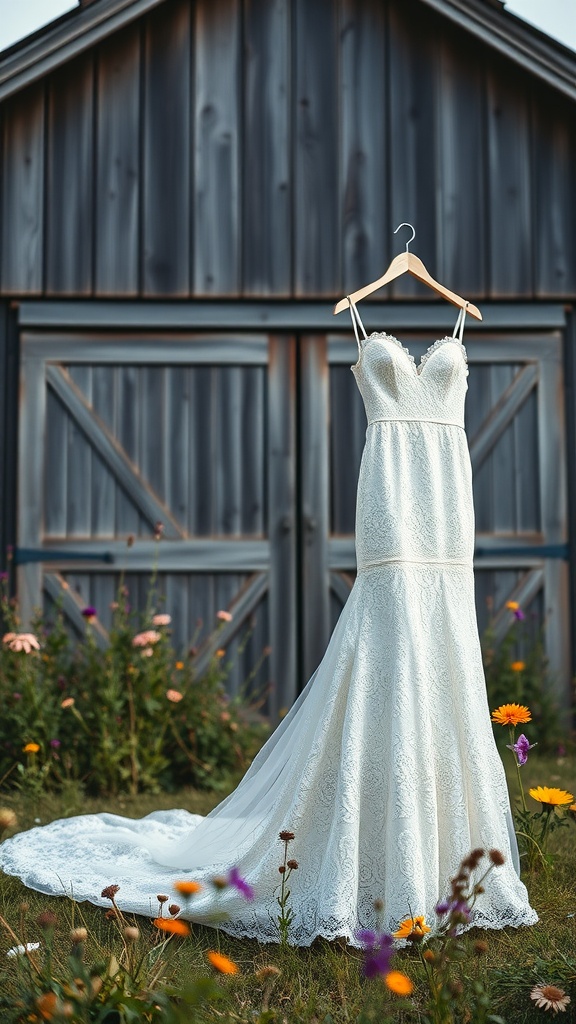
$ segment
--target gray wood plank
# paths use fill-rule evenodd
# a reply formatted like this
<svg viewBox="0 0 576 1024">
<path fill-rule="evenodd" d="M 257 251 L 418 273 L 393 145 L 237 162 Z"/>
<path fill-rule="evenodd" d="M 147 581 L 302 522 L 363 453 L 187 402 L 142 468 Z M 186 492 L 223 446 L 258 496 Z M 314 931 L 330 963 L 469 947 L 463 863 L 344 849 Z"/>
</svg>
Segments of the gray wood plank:
<svg viewBox="0 0 576 1024">
<path fill-rule="evenodd" d="M 292 249 L 291 208 L 292 197 L 290 131 L 291 109 L 290 77 L 291 29 L 290 21 L 291 5 L 285 0 L 245 0 L 243 7 L 244 70 L 243 127 L 241 139 L 242 179 L 242 291 L 244 295 L 289 295 L 291 290 L 291 253 Z"/>
<path fill-rule="evenodd" d="M 138 437 L 139 441 L 137 465 L 140 473 L 161 502 L 166 506 L 165 464 L 164 455 L 164 439 L 167 430 L 166 417 L 167 404 L 166 395 L 166 368 L 142 366 L 138 370 L 139 380 L 139 420 Z M 158 519 L 163 521 L 163 516 L 159 514 Z"/>
<path fill-rule="evenodd" d="M 96 537 L 113 537 L 115 533 L 116 511 L 116 482 L 111 472 L 99 455 L 92 451 L 92 485 L 91 534 Z M 96 414 L 108 428 L 114 434 L 115 405 L 115 368 L 95 365 L 92 369 L 92 406 Z"/>
<path fill-rule="evenodd" d="M 472 437 L 470 443 L 470 454 L 473 467 L 477 469 L 493 450 L 512 422 L 514 417 L 538 383 L 539 370 L 537 365 L 529 363 L 521 368 L 504 365 L 492 365 L 490 376 L 491 392 L 491 405 L 489 414 Z M 513 467 L 509 464 L 508 471 L 513 473 Z M 503 457 L 503 451 L 501 447 L 498 454 Z M 512 432 L 506 444 L 511 442 Z"/>
<path fill-rule="evenodd" d="M 116 366 L 115 372 L 116 380 L 115 423 L 114 434 L 127 456 L 133 463 L 137 463 L 138 443 L 138 369 L 134 366 Z M 143 521 L 134 503 L 128 496 L 120 483 L 117 482 L 115 500 L 116 514 L 115 533 L 120 536 L 137 535 L 142 532 L 149 532 L 150 524 Z"/>
<path fill-rule="evenodd" d="M 189 295 L 190 215 L 190 4 L 181 0 L 175 0 L 149 15 L 146 23 L 145 68 L 143 205 L 142 213 L 143 237 L 142 291 L 146 295 Z"/>
<path fill-rule="evenodd" d="M 572 170 L 576 164 L 576 133 L 572 108 L 562 102 L 551 103 L 549 94 L 534 91 L 532 99 L 532 131 L 538 145 L 533 147 L 533 197 L 535 292 L 539 298 L 574 295 L 576 291 L 576 234 L 572 227 L 576 220 L 576 197 Z"/>
<path fill-rule="evenodd" d="M 497 365 L 492 367 L 491 374 L 493 408 L 487 428 L 481 435 L 478 446 L 471 445 L 471 457 L 473 465 L 477 465 L 485 451 L 490 451 L 494 498 L 491 521 L 491 531 L 496 534 L 514 534 L 517 518 L 515 479 L 515 459 L 514 436 L 512 425 L 513 414 L 519 406 L 522 394 L 529 394 L 537 380 L 537 367 L 527 365 L 521 372 L 526 385 L 521 388 L 522 380 L 517 382 L 517 366 Z M 482 440 L 486 441 L 482 447 Z"/>
<path fill-rule="evenodd" d="M 218 398 L 217 389 L 218 369 L 201 366 L 193 370 L 193 405 L 191 409 L 191 435 L 190 440 L 192 456 L 190 466 L 189 533 L 198 536 L 210 536 L 213 531 L 213 516 L 215 477 L 215 425 L 218 414 Z"/>
<path fill-rule="evenodd" d="M 46 403 L 46 436 L 44 482 L 44 535 L 65 537 L 67 530 L 67 518 L 68 462 L 67 458 L 68 444 L 68 429 L 69 419 L 64 407 L 49 388 Z"/>
<path fill-rule="evenodd" d="M 527 296 L 533 294 L 532 250 L 536 240 L 533 233 L 531 202 L 529 114 L 531 83 L 525 75 L 512 76 L 499 61 L 494 61 L 489 68 L 487 75 L 488 158 L 490 295 L 498 298 Z"/>
<path fill-rule="evenodd" d="M 43 477 L 46 401 L 45 366 L 43 360 L 25 357 L 21 360 L 20 379 L 20 402 L 18 440 L 18 514 L 17 521 L 18 535 L 17 542 L 19 547 L 39 547 L 42 539 L 43 505 Z M 17 584 L 21 625 L 25 629 L 31 625 L 34 609 L 42 607 L 42 568 L 40 563 L 31 563 L 18 567 Z"/>
<path fill-rule="evenodd" d="M 241 430 L 242 375 L 244 371 L 242 367 L 225 367 L 219 371 L 219 403 L 220 413 L 216 425 L 216 466 L 213 470 L 216 474 L 216 505 L 213 523 L 215 534 L 241 535 L 241 494 L 243 483 L 244 440 Z"/>
<path fill-rule="evenodd" d="M 92 367 L 83 365 L 79 366 L 71 366 L 66 369 L 48 365 L 46 369 L 46 376 L 50 387 L 65 406 L 69 415 L 67 459 L 67 525 L 66 532 L 68 537 L 89 537 L 91 533 L 92 459 L 93 452 L 86 433 L 78 419 L 71 415 L 70 402 L 63 391 L 56 382 L 68 378 L 71 387 L 86 411 L 91 410 L 92 382 Z M 85 592 L 84 597 L 85 605 L 89 600 L 89 595 Z"/>
<path fill-rule="evenodd" d="M 338 129 L 336 97 L 338 93 L 337 64 L 339 22 L 337 9 L 331 0 L 295 0 L 295 62 L 294 101 L 295 107 L 294 172 L 294 294 L 310 296 L 335 293 L 340 289 L 339 242 L 341 232 L 338 179 Z"/>
<path fill-rule="evenodd" d="M 439 142 L 435 129 L 437 105 L 437 70 L 438 58 L 436 44 L 438 22 L 423 9 L 414 19 L 412 6 L 392 4 L 389 8 L 389 62 L 388 66 L 390 191 L 391 232 L 402 222 L 409 221 L 417 232 L 410 249 L 421 258 L 432 275 L 438 278 L 436 240 L 442 229 L 438 221 L 437 198 L 439 183 L 437 179 L 437 149 Z M 430 290 L 407 273 L 385 288 L 384 298 L 430 298 Z M 403 227 L 396 236 L 391 233 L 386 239 L 387 261 L 404 250 L 410 235 L 409 229 Z"/>
<path fill-rule="evenodd" d="M 1 264 L 0 286 L 2 293 L 40 294 L 43 286 L 44 194 L 44 114 L 44 85 L 40 83 L 4 105 L 3 113 L 0 238 Z"/>
<path fill-rule="evenodd" d="M 338 155 L 340 164 L 339 185 L 342 226 L 342 286 L 344 291 L 352 290 L 384 273 L 389 250 L 388 241 L 391 233 L 388 215 L 388 140 L 386 135 L 385 112 L 388 104 L 386 74 L 386 10 L 384 4 L 367 4 L 360 0 L 340 0 L 341 17 L 339 67 L 339 118 L 341 126 Z"/>
<path fill-rule="evenodd" d="M 190 392 L 191 370 L 168 367 L 164 371 L 166 384 L 165 395 L 166 405 L 162 460 L 165 474 L 166 502 L 174 517 L 181 525 L 183 532 L 186 532 L 188 513 L 189 478 L 190 464 L 190 412 L 191 396 Z"/>
<path fill-rule="evenodd" d="M 46 213 L 45 289 L 48 294 L 71 295 L 88 295 L 92 293 L 93 209 L 93 167 L 94 163 L 93 138 L 93 57 L 87 56 L 57 71 L 49 82 L 49 126 L 47 158 Z"/>
<path fill-rule="evenodd" d="M 65 540 L 48 538 L 42 547 L 39 539 L 26 546 L 38 548 L 46 555 L 45 561 L 55 565 L 59 563 L 59 552 L 76 555 L 84 573 L 102 572 L 102 563 L 96 561 L 84 562 L 84 555 L 97 553 L 112 557 L 115 571 L 145 572 L 149 570 L 158 551 L 159 565 L 163 572 L 193 572 L 220 573 L 224 571 L 242 572 L 265 571 L 270 564 L 270 545 L 268 539 L 252 538 L 232 540 L 226 538 L 212 539 L 188 539 L 164 541 L 158 546 L 148 533 L 145 539 L 136 539 L 132 546 L 128 547 L 124 539 L 104 539 L 98 542 L 91 539 L 70 538 Z M 67 557 L 66 564 L 75 567 L 74 558 Z"/>
<path fill-rule="evenodd" d="M 95 292 L 100 295 L 132 296 L 138 293 L 139 250 L 140 136 L 140 32 L 131 27 L 107 42 L 97 54 L 97 159 L 95 204 Z"/>
<path fill-rule="evenodd" d="M 241 422 L 239 428 L 242 444 L 243 455 L 242 464 L 242 486 L 240 494 L 241 510 L 241 534 L 246 535 L 263 535 L 266 529 L 265 524 L 267 513 L 265 480 L 266 482 L 266 405 L 265 401 L 266 371 L 262 368 L 242 367 L 242 395 Z"/>
<path fill-rule="evenodd" d="M 194 118 L 194 193 L 193 292 L 200 295 L 215 292 L 238 295 L 240 288 L 240 253 L 239 152 L 241 76 L 240 63 L 240 8 L 238 0 L 212 0 L 211 4 L 197 4 L 195 9 L 194 58 L 195 113 Z"/>
</svg>

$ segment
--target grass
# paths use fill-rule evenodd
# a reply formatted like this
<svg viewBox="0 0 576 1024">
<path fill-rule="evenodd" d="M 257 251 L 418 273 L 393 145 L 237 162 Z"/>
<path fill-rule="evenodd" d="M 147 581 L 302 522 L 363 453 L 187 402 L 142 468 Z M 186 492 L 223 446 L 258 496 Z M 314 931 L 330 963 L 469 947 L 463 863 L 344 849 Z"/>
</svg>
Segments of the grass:
<svg viewBox="0 0 576 1024">
<path fill-rule="evenodd" d="M 217 948 L 239 964 L 240 974 L 222 979 L 221 987 L 228 994 L 221 1002 L 198 1008 L 193 1019 L 198 1022 L 275 1020 L 282 1024 L 334 1024 L 362 1020 L 382 1024 L 388 1012 L 394 1021 L 409 1023 L 423 1020 L 420 1014 L 398 1007 L 396 997 L 386 993 L 380 978 L 369 982 L 362 977 L 360 952 L 319 938 L 310 948 L 282 950 L 278 945 L 239 940 L 210 928 L 194 925 L 189 940 L 172 942 L 173 949 L 165 979 L 184 984 L 210 972 L 205 952 Z M 465 971 L 487 981 L 493 996 L 493 1010 L 511 1024 L 529 1024 L 541 1019 L 543 1013 L 528 998 L 531 986 L 542 981 L 560 984 L 573 998 L 562 1021 L 576 1020 L 576 831 L 572 825 L 553 834 L 551 848 L 557 855 L 554 870 L 548 879 L 543 873 L 523 878 L 541 921 L 533 927 L 492 931 L 470 930 L 463 939 L 471 952 L 475 939 L 486 939 L 489 950 L 481 957 L 470 955 Z M 16 879 L 0 875 L 0 913 L 19 934 L 23 901 L 29 906 L 26 918 L 33 923 L 39 912 L 50 908 L 57 916 L 55 951 L 64 963 L 68 954 L 70 927 L 83 924 L 89 931 L 86 960 L 101 959 L 104 952 L 120 949 L 117 930 L 100 909 L 31 892 Z M 38 817 L 44 823 L 61 816 L 110 809 L 137 818 L 157 808 L 181 807 L 204 814 L 226 795 L 186 790 L 171 795 L 127 797 L 113 806 L 104 799 L 84 800 L 71 790 L 62 797 L 46 796 L 32 806 L 7 797 L 0 799 L 1 805 L 11 805 L 18 814 L 20 828 L 30 827 Z M 533 754 L 523 771 L 526 789 L 535 785 L 555 785 L 575 793 L 576 773 L 573 759 Z M 414 949 L 400 952 L 394 964 L 410 976 L 415 985 L 414 1003 L 422 1012 L 425 993 L 423 970 Z M 154 931 L 150 921 L 138 918 L 142 949 L 151 947 Z M 270 982 L 256 977 L 258 970 L 271 963 L 282 972 Z M 5 964 L 4 953 L 14 940 L 0 932 L 0 977 Z M 25 937 L 28 942 L 40 938 L 39 930 L 30 923 Z M 510 773 L 511 793 L 517 793 L 513 767 Z M 261 1013 L 269 998 L 270 1014 Z M 512 767 L 504 750 L 506 770 Z"/>
</svg>

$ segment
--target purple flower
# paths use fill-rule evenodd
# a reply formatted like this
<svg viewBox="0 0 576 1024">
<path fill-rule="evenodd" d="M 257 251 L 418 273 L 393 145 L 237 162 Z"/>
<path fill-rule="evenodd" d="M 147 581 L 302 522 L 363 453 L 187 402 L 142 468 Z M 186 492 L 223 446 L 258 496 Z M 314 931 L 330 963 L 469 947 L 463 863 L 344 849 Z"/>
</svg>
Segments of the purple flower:
<svg viewBox="0 0 576 1024">
<path fill-rule="evenodd" d="M 18 700 L 22 699 L 22 697 L 21 693 L 15 692 L 12 695 L 14 700 Z"/>
<path fill-rule="evenodd" d="M 516 753 L 518 764 L 521 766 L 527 763 L 528 751 L 538 744 L 530 744 L 527 738 L 524 734 L 521 734 L 514 745 L 506 744 L 507 748 L 512 750 Z"/>
<path fill-rule="evenodd" d="M 229 872 L 228 879 L 230 884 L 250 901 L 254 899 L 254 890 L 241 876 L 237 867 L 232 867 Z"/>
<path fill-rule="evenodd" d="M 0 580 L 3 581 L 7 580 L 9 574 L 6 572 L 0 572 Z"/>
<path fill-rule="evenodd" d="M 442 901 L 437 904 L 435 908 L 435 912 L 439 915 L 443 915 L 443 914 L 447 913 L 450 908 L 450 903 L 447 901 Z"/>
<path fill-rule="evenodd" d="M 83 609 L 81 613 L 83 617 L 90 621 L 97 617 L 97 611 L 93 606 L 88 606 Z"/>
<path fill-rule="evenodd" d="M 55 738 L 50 741 L 50 745 L 53 749 L 57 749 L 61 746 L 61 742 L 60 740 Z"/>
<path fill-rule="evenodd" d="M 525 614 L 522 610 L 521 608 L 518 608 L 514 610 L 513 614 L 515 619 L 520 620 L 524 620 L 525 618 Z"/>
<path fill-rule="evenodd" d="M 377 934 L 369 930 L 363 929 L 357 932 L 357 937 L 364 947 L 365 957 L 363 968 L 365 977 L 371 978 L 379 974 L 387 974 L 390 970 L 392 954 L 393 937 L 387 933 Z"/>
</svg>

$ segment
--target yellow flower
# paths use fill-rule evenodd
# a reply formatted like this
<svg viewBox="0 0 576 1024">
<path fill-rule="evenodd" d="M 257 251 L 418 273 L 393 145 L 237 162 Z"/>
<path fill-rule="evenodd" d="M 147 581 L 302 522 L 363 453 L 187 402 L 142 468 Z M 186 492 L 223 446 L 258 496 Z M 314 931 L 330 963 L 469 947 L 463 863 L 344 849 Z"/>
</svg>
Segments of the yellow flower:
<svg viewBox="0 0 576 1024">
<path fill-rule="evenodd" d="M 516 611 L 518 610 L 520 606 L 518 602 L 510 600 L 511 601 L 507 601 L 505 607 L 510 610 L 512 611 Z"/>
<path fill-rule="evenodd" d="M 525 662 L 521 661 L 516 661 L 511 663 L 511 667 L 512 671 L 516 672 L 520 672 L 524 670 L 526 666 L 525 667 Z"/>
<path fill-rule="evenodd" d="M 195 894 L 202 890 L 202 885 L 195 881 L 178 881 L 174 883 L 174 889 L 182 895 L 186 896 Z"/>
<path fill-rule="evenodd" d="M 499 724 L 515 726 L 520 723 L 525 723 L 531 721 L 531 713 L 527 707 L 516 704 L 505 704 L 496 709 L 492 714 L 492 721 Z"/>
<path fill-rule="evenodd" d="M 40 745 L 34 742 L 29 742 L 22 748 L 24 753 L 37 753 L 40 749 Z"/>
<path fill-rule="evenodd" d="M 536 800 L 547 806 L 556 806 L 570 804 L 574 799 L 574 795 L 558 788 L 552 787 L 539 787 L 529 789 L 529 794 Z"/>
<path fill-rule="evenodd" d="M 402 921 L 397 931 L 391 934 L 398 938 L 405 938 L 414 933 L 421 936 L 430 931 L 430 927 L 426 925 L 424 915 L 412 918 L 408 918 Z"/>
<path fill-rule="evenodd" d="M 190 928 L 188 924 L 180 919 L 157 918 L 152 922 L 157 929 L 174 934 L 179 935 L 184 937 L 190 935 Z"/>
<path fill-rule="evenodd" d="M 413 991 L 414 986 L 410 979 L 401 972 L 394 970 L 384 975 L 384 982 L 391 991 L 400 996 L 409 996 Z"/>
<path fill-rule="evenodd" d="M 221 973 L 228 974 L 233 974 L 238 973 L 239 969 L 238 965 L 233 961 L 221 953 L 214 951 L 208 951 L 207 956 L 213 967 Z"/>
</svg>

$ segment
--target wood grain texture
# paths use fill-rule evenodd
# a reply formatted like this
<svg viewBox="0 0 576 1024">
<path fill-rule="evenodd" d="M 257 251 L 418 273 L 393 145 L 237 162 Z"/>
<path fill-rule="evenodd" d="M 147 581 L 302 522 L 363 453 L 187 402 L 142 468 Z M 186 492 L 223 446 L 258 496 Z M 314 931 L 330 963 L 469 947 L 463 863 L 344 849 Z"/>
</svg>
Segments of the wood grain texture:
<svg viewBox="0 0 576 1024">
<path fill-rule="evenodd" d="M 290 58 L 292 50 L 291 29 L 291 5 L 289 0 L 245 0 L 243 7 L 244 24 L 243 113 L 242 131 L 238 141 L 242 162 L 242 289 L 243 295 L 289 295 L 291 291 L 292 236 L 291 229 L 292 184 L 290 171 L 292 146 L 291 125 Z"/>
<path fill-rule="evenodd" d="M 576 295 L 576 190 L 574 186 L 574 168 L 576 164 L 576 114 L 573 106 L 559 101 L 547 89 L 540 94 L 532 91 L 532 125 L 533 197 L 535 289 L 538 298 Z"/>
<path fill-rule="evenodd" d="M 44 189 L 45 172 L 44 155 L 45 94 L 44 85 L 40 84 L 29 89 L 4 105 L 2 112 L 2 152 L 0 239 L 1 268 L 0 283 L 2 293 L 35 295 L 43 292 Z"/>
<path fill-rule="evenodd" d="M 140 168 L 140 32 L 131 28 L 107 41 L 97 54 L 97 107 L 96 111 L 97 159 L 95 202 L 95 292 L 100 295 L 132 296 L 139 292 L 139 201 L 141 177 Z"/>
<path fill-rule="evenodd" d="M 146 21 L 143 128 L 144 136 L 142 177 L 143 181 L 142 290 L 144 295 L 188 296 L 189 288 L 191 227 L 189 214 L 190 202 L 190 3 L 177 0 L 150 15 Z"/>
<path fill-rule="evenodd" d="M 94 216 L 93 176 L 94 152 L 93 56 L 89 56 L 68 65 L 51 76 L 48 85 L 48 118 L 49 130 L 47 152 L 46 211 L 45 292 L 50 295 L 90 295 L 92 291 Z"/>
</svg>

